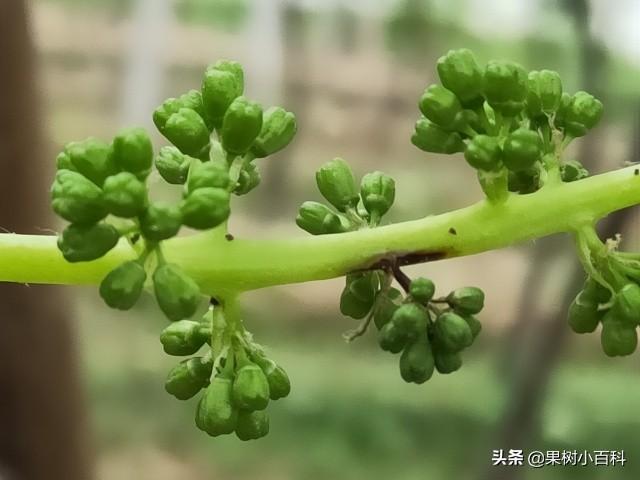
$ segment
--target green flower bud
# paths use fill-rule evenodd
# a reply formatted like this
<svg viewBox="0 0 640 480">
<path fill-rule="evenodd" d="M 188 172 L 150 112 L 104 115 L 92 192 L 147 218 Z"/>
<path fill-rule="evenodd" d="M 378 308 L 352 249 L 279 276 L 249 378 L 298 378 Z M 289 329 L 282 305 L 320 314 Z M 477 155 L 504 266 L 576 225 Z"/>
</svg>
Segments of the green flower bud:
<svg viewBox="0 0 640 480">
<path fill-rule="evenodd" d="M 114 139 L 111 148 L 110 155 L 114 163 L 121 169 L 146 178 L 151 169 L 153 160 L 153 149 L 150 138 L 145 130 L 141 128 L 129 128 L 118 133 Z"/>
<path fill-rule="evenodd" d="M 354 175 L 348 163 L 341 158 L 337 158 L 322 165 L 316 173 L 316 182 L 320 192 L 334 207 L 343 212 L 350 208 L 355 208 L 359 200 L 359 195 L 356 187 Z"/>
<path fill-rule="evenodd" d="M 450 130 L 460 132 L 468 135 L 469 128 L 473 129 L 475 132 L 482 133 L 486 130 L 485 129 L 478 115 L 475 111 L 466 109 L 467 110 L 463 110 L 457 114 L 453 123 L 451 126 Z"/>
<path fill-rule="evenodd" d="M 476 317 L 472 315 L 461 315 L 467 323 L 472 333 L 473 341 L 478 336 L 482 329 L 482 325 L 480 321 Z"/>
<path fill-rule="evenodd" d="M 420 99 L 419 106 L 421 112 L 427 119 L 443 128 L 448 129 L 453 126 L 458 114 L 462 112 L 462 107 L 458 98 L 453 92 L 440 85 L 429 85 Z"/>
<path fill-rule="evenodd" d="M 418 148 L 426 152 L 445 154 L 451 154 L 464 151 L 466 146 L 459 134 L 454 132 L 448 132 L 425 118 L 420 118 L 415 125 L 415 131 L 411 139 L 412 143 Z"/>
<path fill-rule="evenodd" d="M 340 310 L 343 315 L 356 319 L 361 319 L 367 316 L 373 305 L 373 301 L 371 300 L 359 298 L 350 290 L 348 284 L 342 292 L 340 299 Z"/>
<path fill-rule="evenodd" d="M 393 315 L 399 307 L 402 300 L 402 293 L 397 289 L 391 288 L 386 292 L 379 292 L 373 319 L 376 327 L 380 330 L 391 321 Z"/>
<path fill-rule="evenodd" d="M 228 72 L 233 74 L 237 82 L 240 86 L 240 92 L 244 91 L 244 73 L 243 68 L 239 62 L 225 59 L 220 59 L 211 67 L 208 68 L 214 68 L 218 70 Z"/>
<path fill-rule="evenodd" d="M 523 67 L 516 63 L 508 61 L 493 60 L 487 63 L 484 73 L 484 93 L 488 103 L 495 110 L 507 116 L 515 116 L 524 108 L 527 95 L 527 90 L 528 78 L 527 73 Z"/>
<path fill-rule="evenodd" d="M 184 184 L 187 179 L 190 165 L 193 160 L 194 162 L 194 158 L 183 154 L 176 147 L 170 146 L 166 146 L 161 148 L 155 160 L 155 165 L 158 171 L 164 180 L 171 184 Z"/>
<path fill-rule="evenodd" d="M 245 167 L 240 173 L 237 184 L 233 192 L 234 194 L 239 195 L 244 195 L 248 193 L 258 186 L 261 181 L 261 177 L 259 172 L 256 167 L 253 163 L 248 163 Z"/>
<path fill-rule="evenodd" d="M 196 90 L 191 90 L 177 98 L 169 98 L 159 107 L 154 111 L 153 118 L 154 123 L 160 132 L 164 134 L 165 126 L 170 116 L 178 112 L 181 108 L 185 108 L 193 110 L 205 121 L 209 130 L 213 130 L 213 126 L 205 112 L 201 93 Z"/>
<path fill-rule="evenodd" d="M 446 55 L 439 58 L 437 64 L 437 69 L 439 77 L 444 87 L 456 94 L 456 95 L 465 106 L 475 106 L 482 103 L 482 73 L 473 53 L 469 49 L 450 50 Z"/>
<path fill-rule="evenodd" d="M 105 223 L 100 223 L 92 225 L 82 225 L 72 224 L 66 227 L 58 239 L 57 244 L 58 248 L 66 260 L 73 263 L 95 260 L 103 256 L 117 244 L 119 237 L 119 233 L 112 225 Z"/>
<path fill-rule="evenodd" d="M 409 293 L 414 300 L 420 303 L 425 304 L 431 300 L 435 292 L 435 286 L 433 282 L 429 279 L 424 277 L 419 277 L 411 281 L 409 289 Z"/>
<path fill-rule="evenodd" d="M 243 441 L 255 440 L 266 436 L 269 432 L 269 417 L 266 411 L 247 411 L 241 410 L 238 414 L 237 423 L 235 429 L 236 436 Z"/>
<path fill-rule="evenodd" d="M 73 142 L 66 145 L 65 149 L 74 168 L 73 169 L 100 187 L 106 178 L 111 175 L 117 173 L 117 167 L 109 154 L 110 149 L 108 144 L 96 138 L 91 137 L 79 142 Z"/>
<path fill-rule="evenodd" d="M 291 390 L 291 386 L 289 378 L 285 370 L 280 366 L 271 360 L 262 357 L 256 359 L 256 362 L 262 370 L 267 379 L 269 387 L 269 395 L 271 400 L 276 400 L 288 396 Z"/>
<path fill-rule="evenodd" d="M 68 152 L 66 151 L 61 151 L 56 158 L 56 170 L 67 170 L 76 171 L 76 169 L 72 162 Z"/>
<path fill-rule="evenodd" d="M 111 271 L 105 276 L 100 285 L 99 290 L 100 295 L 107 305 L 112 308 L 122 310 L 128 310 L 133 307 L 140 297 L 147 277 L 144 267 L 138 261 L 126 261 Z"/>
<path fill-rule="evenodd" d="M 337 233 L 342 233 L 348 230 L 348 226 L 347 222 L 343 222 L 340 217 L 333 212 L 330 208 L 323 204 L 311 201 L 305 201 L 300 208 L 296 220 L 296 224 L 302 229 L 313 235 L 317 235 Z"/>
<path fill-rule="evenodd" d="M 210 435 L 215 436 L 232 433 L 235 429 L 237 424 L 238 413 L 237 409 L 233 406 L 231 397 L 232 387 L 232 382 L 230 379 L 217 376 L 212 380 L 210 385 L 206 389 L 202 398 L 198 406 L 196 422 L 200 428 Z"/>
<path fill-rule="evenodd" d="M 204 420 L 205 422 L 204 414 L 203 416 L 204 413 L 201 407 L 203 399 L 203 397 L 201 397 L 198 401 L 196 408 L 195 415 L 195 423 L 198 429 L 204 432 L 206 432 L 205 427 Z"/>
<path fill-rule="evenodd" d="M 559 107 L 562 94 L 562 82 L 560 76 L 557 72 L 548 70 L 543 70 L 539 71 L 531 71 L 528 75 L 528 83 L 527 110 L 531 116 L 536 116 L 544 113 L 549 114 L 555 112 Z"/>
<path fill-rule="evenodd" d="M 178 111 L 170 116 L 167 121 L 162 132 L 165 137 L 179 149 L 182 153 L 197 157 L 201 156 L 209 146 L 209 131 L 204 121 L 196 111 L 186 108 L 180 108 Z"/>
<path fill-rule="evenodd" d="M 164 134 L 165 126 L 170 116 L 178 112 L 182 108 L 189 108 L 181 103 L 179 99 L 175 98 L 167 98 L 153 113 L 153 121 L 158 130 Z"/>
<path fill-rule="evenodd" d="M 414 303 L 408 303 L 400 306 L 393 315 L 391 320 L 409 339 L 413 339 L 426 333 L 428 322 L 428 315 L 425 309 L 419 305 Z"/>
<path fill-rule="evenodd" d="M 201 301 L 200 288 L 194 280 L 183 272 L 177 265 L 167 264 L 161 264 L 155 271 L 153 275 L 154 291 L 159 306 L 170 321 L 177 321 L 191 317 L 196 311 Z"/>
<path fill-rule="evenodd" d="M 625 321 L 621 321 L 609 314 L 606 314 L 602 322 L 601 339 L 601 343 L 603 350 L 606 355 L 611 357 L 618 356 L 626 356 L 631 354 L 636 350 L 638 341 L 636 329 L 635 325 L 630 325 Z"/>
<path fill-rule="evenodd" d="M 561 165 L 560 170 L 561 177 L 563 182 L 571 182 L 575 181 L 580 180 L 589 176 L 589 172 L 579 161 L 575 160 L 570 160 Z"/>
<path fill-rule="evenodd" d="M 145 184 L 139 180 L 133 173 L 124 172 L 106 178 L 103 187 L 103 199 L 109 213 L 119 217 L 128 218 L 135 217 L 141 214 L 147 206 L 148 202 L 147 189 Z"/>
<path fill-rule="evenodd" d="M 188 108 L 193 110 L 197 112 L 200 117 L 204 120 L 207 126 L 209 131 L 212 131 L 214 127 L 213 121 L 209 118 L 205 110 L 201 92 L 198 90 L 191 90 L 186 93 L 180 96 L 178 100 L 181 105 L 181 108 Z"/>
<path fill-rule="evenodd" d="M 404 381 L 410 383 L 422 384 L 431 378 L 434 370 L 434 358 L 430 344 L 425 338 L 421 338 L 407 346 L 401 355 L 399 363 L 401 376 Z"/>
<path fill-rule="evenodd" d="M 200 390 L 208 385 L 210 376 L 212 372 L 213 363 L 210 361 L 205 361 L 200 357 L 195 357 L 181 362 L 170 371 L 165 382 L 165 390 L 170 394 L 181 400 L 187 400 L 197 394 Z"/>
<path fill-rule="evenodd" d="M 380 329 L 378 337 L 378 343 L 383 350 L 394 354 L 402 351 L 406 344 L 408 339 L 406 333 L 392 321 L 387 323 Z"/>
<path fill-rule="evenodd" d="M 245 154 L 250 148 L 262 129 L 263 115 L 262 107 L 258 103 L 250 101 L 244 97 L 239 97 L 234 100 L 225 113 L 221 130 L 221 140 L 223 149 L 232 154 L 241 155 Z"/>
<path fill-rule="evenodd" d="M 599 304 L 603 304 L 608 302 L 611 298 L 611 293 L 609 289 L 603 286 L 598 282 L 591 277 L 588 277 L 585 281 L 581 295 L 583 299 L 589 302 Z"/>
<path fill-rule="evenodd" d="M 480 312 L 484 306 L 484 292 L 480 289 L 476 287 L 462 287 L 453 291 L 448 295 L 446 300 L 450 307 L 454 309 L 457 313 L 466 314 L 476 314 Z"/>
<path fill-rule="evenodd" d="M 597 303 L 592 301 L 584 295 L 584 292 L 580 292 L 573 301 L 570 306 L 568 312 L 568 322 L 571 329 L 576 333 L 580 334 L 593 332 L 597 327 L 605 312 L 599 312 Z"/>
<path fill-rule="evenodd" d="M 571 99 L 570 103 L 563 112 L 563 117 L 564 129 L 567 135 L 574 137 L 579 137 L 583 136 L 598 123 L 602 116 L 603 112 L 603 104 L 596 98 L 584 91 L 578 91 Z"/>
<path fill-rule="evenodd" d="M 227 190 L 219 188 L 200 188 L 190 193 L 182 203 L 180 207 L 182 214 L 183 224 L 189 227 L 202 230 L 216 227 L 226 221 L 230 214 L 230 198 Z"/>
<path fill-rule="evenodd" d="M 270 398 L 269 385 L 267 378 L 262 370 L 258 365 L 252 364 L 248 364 L 238 369 L 233 386 L 232 396 L 234 405 L 239 409 L 252 411 L 266 409 Z"/>
<path fill-rule="evenodd" d="M 233 101 L 238 97 L 242 95 L 244 87 L 242 70 L 239 64 L 229 62 L 222 68 L 218 68 L 219 64 L 208 68 L 205 72 L 202 84 L 202 98 L 206 114 L 216 125 L 220 125 L 227 110 Z"/>
<path fill-rule="evenodd" d="M 52 207 L 55 213 L 64 219 L 70 222 L 80 224 L 91 224 L 100 220 L 106 216 L 107 212 L 103 198 L 102 190 L 97 186 L 79 173 L 67 170 L 59 170 L 56 174 L 55 180 L 51 189 Z"/>
<path fill-rule="evenodd" d="M 379 171 L 375 171 L 364 176 L 361 181 L 360 195 L 364 206 L 368 213 L 373 217 L 379 218 L 386 214 L 393 204 L 395 197 L 395 181 L 390 177 Z"/>
<path fill-rule="evenodd" d="M 462 365 L 462 358 L 459 353 L 443 352 L 436 350 L 433 355 L 436 370 L 441 374 L 449 374 L 459 370 Z"/>
<path fill-rule="evenodd" d="M 360 300 L 373 303 L 375 299 L 379 284 L 376 272 L 363 272 L 359 273 L 351 273 L 346 276 L 346 286 L 353 295 Z"/>
<path fill-rule="evenodd" d="M 446 352 L 458 352 L 472 344 L 473 340 L 473 334 L 467 322 L 461 316 L 451 312 L 445 312 L 437 317 L 435 324 L 436 337 L 439 345 L 441 345 Z"/>
<path fill-rule="evenodd" d="M 181 320 L 167 326 L 160 335 L 160 341 L 166 354 L 177 356 L 182 356 L 191 355 L 197 352 L 205 343 L 207 339 L 201 332 L 200 323 L 188 320 Z"/>
<path fill-rule="evenodd" d="M 520 171 L 509 171 L 508 182 L 508 187 L 509 191 L 524 194 L 532 193 L 538 190 L 540 181 L 538 168 L 533 167 Z"/>
<path fill-rule="evenodd" d="M 227 166 L 219 162 L 214 162 L 210 161 L 204 162 L 196 161 L 192 167 L 187 184 L 187 192 L 191 193 L 197 189 L 204 188 L 212 188 L 227 189 L 229 185 L 230 180 Z"/>
<path fill-rule="evenodd" d="M 285 148 L 291 142 L 297 131 L 297 125 L 295 115 L 287 111 L 280 107 L 273 107 L 264 112 L 262 128 L 251 148 L 253 155 L 257 158 L 263 158 L 273 154 Z"/>
<path fill-rule="evenodd" d="M 613 306 L 611 307 L 611 315 L 621 322 L 624 322 L 635 326 L 640 323 L 640 286 L 634 283 L 628 283 L 622 287 L 622 289 L 616 293 Z"/>
<path fill-rule="evenodd" d="M 465 160 L 469 163 L 469 165 L 476 169 L 487 171 L 497 170 L 501 168 L 502 164 L 502 152 L 497 138 L 485 135 L 477 135 L 469 142 L 464 153 Z"/>
<path fill-rule="evenodd" d="M 182 224 L 182 216 L 179 208 L 177 207 L 161 203 L 156 203 L 148 206 L 144 213 L 140 216 L 140 229 L 143 236 L 147 239 L 156 242 L 170 238 L 177 234 Z"/>
<path fill-rule="evenodd" d="M 503 161 L 506 167 L 513 171 L 519 171 L 529 169 L 541 158 L 543 148 L 542 141 L 538 133 L 524 128 L 519 128 L 508 135 L 503 148 Z"/>
</svg>

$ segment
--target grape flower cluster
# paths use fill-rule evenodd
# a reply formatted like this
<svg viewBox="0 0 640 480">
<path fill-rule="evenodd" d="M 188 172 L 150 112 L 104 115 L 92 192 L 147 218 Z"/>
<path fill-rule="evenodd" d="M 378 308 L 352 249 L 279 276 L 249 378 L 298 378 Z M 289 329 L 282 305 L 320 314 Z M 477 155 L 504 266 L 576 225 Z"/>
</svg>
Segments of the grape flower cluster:
<svg viewBox="0 0 640 480">
<path fill-rule="evenodd" d="M 365 333 L 372 321 L 379 331 L 379 345 L 383 350 L 393 353 L 402 353 L 399 364 L 401 377 L 407 382 L 422 384 L 432 376 L 434 369 L 443 374 L 452 373 L 462 366 L 461 350 L 471 345 L 481 330 L 481 324 L 475 316 L 484 307 L 484 293 L 477 287 L 465 287 L 454 290 L 445 298 L 435 299 L 435 284 L 428 278 L 408 279 L 397 264 L 384 262 L 379 267 L 346 274 L 346 283 L 340 297 L 340 311 L 346 316 L 362 320 L 358 328 L 346 333 L 346 339 L 350 341 Z M 313 235 L 334 234 L 369 228 L 376 228 L 395 201 L 395 180 L 380 171 L 365 174 L 358 189 L 354 173 L 347 162 L 338 158 L 323 165 L 316 173 L 317 188 L 332 207 L 322 203 L 309 201 L 303 203 L 296 219 L 297 225 Z M 392 286 L 394 278 L 404 290 L 406 295 Z"/>
<path fill-rule="evenodd" d="M 560 75 L 552 70 L 526 71 L 519 63 L 503 60 L 491 60 L 482 69 L 470 49 L 451 50 L 437 61 L 437 70 L 441 83 L 428 86 L 418 102 L 422 117 L 416 122 L 412 143 L 423 151 L 444 154 L 463 152 L 466 162 L 477 171 L 479 182 L 490 201 L 505 201 L 508 191 L 524 194 L 537 191 L 542 185 L 560 180 L 566 182 L 574 181 L 588 176 L 588 171 L 576 160 L 563 161 L 562 156 L 563 149 L 572 139 L 583 136 L 599 122 L 603 112 L 603 104 L 588 92 L 580 91 L 572 95 L 564 91 Z"/>
<path fill-rule="evenodd" d="M 204 231 L 219 229 L 226 233 L 232 195 L 246 195 L 260 184 L 259 160 L 278 152 L 291 142 L 297 131 L 295 115 L 278 106 L 267 109 L 244 96 L 244 73 L 239 63 L 221 60 L 206 69 L 200 89 L 166 100 L 153 112 L 153 123 L 170 144 L 155 153 L 148 135 L 141 127 L 122 130 L 109 143 L 94 137 L 67 144 L 56 159 L 57 171 L 51 190 L 53 210 L 68 223 L 58 238 L 58 248 L 68 262 L 88 262 L 105 256 L 119 243 L 128 243 L 136 257 L 120 264 L 103 278 L 98 291 L 108 306 L 122 311 L 133 308 L 145 288 L 152 288 L 159 307 L 170 322 L 159 338 L 166 354 L 184 358 L 170 371 L 164 388 L 181 401 L 200 395 L 194 417 L 197 427 L 212 436 L 235 433 L 242 441 L 260 438 L 269 432 L 268 402 L 288 396 L 291 388 L 287 373 L 265 353 L 243 324 L 235 292 L 209 298 L 208 305 L 199 285 L 177 265 L 166 260 L 162 243 L 178 235 L 183 227 Z M 417 103 L 421 114 L 410 141 L 422 151 L 441 154 L 461 153 L 476 173 L 491 209 L 514 197 L 584 179 L 590 173 L 577 161 L 562 158 L 566 145 L 595 127 L 603 113 L 602 103 L 587 92 L 566 93 L 558 72 L 544 70 L 528 72 L 514 61 L 491 60 L 482 68 L 469 49 L 451 50 L 436 62 L 440 84 L 429 85 Z M 373 322 L 381 349 L 398 355 L 401 379 L 421 385 L 437 373 L 449 374 L 461 368 L 463 350 L 471 346 L 483 327 L 476 316 L 484 307 L 484 292 L 476 287 L 460 287 L 439 298 L 433 281 L 424 277 L 411 279 L 401 270 L 404 252 L 389 252 L 347 274 L 339 302 L 340 312 L 361 322 L 344 336 L 350 341 L 364 334 Z M 584 287 L 569 308 L 569 325 L 578 333 L 594 332 L 600 323 L 603 352 L 611 356 L 629 355 L 637 348 L 637 328 L 640 323 L 640 254 L 619 251 L 619 241 L 600 242 L 592 223 L 585 222 L 574 229 L 578 254 L 588 276 Z M 332 235 L 378 228 L 395 201 L 396 185 L 392 177 L 378 170 L 364 175 L 359 183 L 347 161 L 337 158 L 321 166 L 316 173 L 317 188 L 326 202 L 307 201 L 300 206 L 295 223 L 311 235 Z M 182 187 L 182 197 L 176 204 L 152 200 L 147 182 L 154 168 L 166 183 Z"/>
<path fill-rule="evenodd" d="M 57 158 L 57 170 L 51 193 L 53 211 L 69 223 L 59 236 L 57 247 L 68 262 L 92 261 L 104 256 L 122 239 L 128 241 L 137 254 L 137 258 L 122 263 L 106 275 L 100 284 L 99 293 L 108 306 L 121 310 L 132 309 L 148 283 L 152 284 L 158 306 L 172 324 L 160 334 L 165 353 L 188 357 L 206 345 L 207 353 L 182 362 L 171 371 L 165 389 L 179 399 L 191 398 L 204 388 L 196 417 L 197 426 L 211 435 L 235 432 L 242 441 L 262 437 L 269 431 L 269 421 L 265 411 L 268 401 L 287 396 L 290 388 L 286 372 L 266 356 L 260 346 L 254 343 L 238 315 L 229 313 L 234 308 L 231 301 L 212 299 L 212 304 L 199 322 L 191 320 L 206 303 L 198 284 L 177 265 L 167 261 L 163 255 L 162 242 L 176 236 L 183 226 L 204 231 L 224 226 L 230 215 L 231 194 L 246 195 L 261 182 L 255 161 L 278 152 L 289 144 L 297 131 L 296 116 L 278 106 L 266 110 L 244 96 L 244 73 L 238 62 L 220 61 L 206 69 L 200 90 L 192 90 L 176 98 L 167 99 L 153 112 L 153 121 L 160 132 L 172 145 L 162 147 L 155 155 L 148 134 L 139 127 L 120 131 L 110 143 L 94 138 L 67 144 Z M 147 181 L 154 168 L 169 185 L 182 185 L 182 199 L 176 204 L 151 200 Z"/>
</svg>

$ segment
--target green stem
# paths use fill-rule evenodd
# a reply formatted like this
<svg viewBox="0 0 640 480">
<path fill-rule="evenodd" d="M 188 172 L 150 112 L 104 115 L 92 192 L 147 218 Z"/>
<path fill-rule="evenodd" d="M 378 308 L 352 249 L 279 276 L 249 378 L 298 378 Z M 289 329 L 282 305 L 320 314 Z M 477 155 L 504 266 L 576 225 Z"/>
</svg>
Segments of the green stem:
<svg viewBox="0 0 640 480">
<path fill-rule="evenodd" d="M 201 285 L 204 294 L 219 295 L 276 285 L 325 279 L 340 276 L 350 271 L 369 267 L 380 261 L 398 258 L 403 262 L 410 263 L 475 254 L 508 246 L 559 232 L 572 232 L 613 212 L 640 203 L 640 176 L 634 175 L 635 166 L 564 184 L 541 188 L 538 192 L 527 195 L 512 195 L 502 204 L 493 204 L 483 201 L 462 209 L 392 225 L 333 235 L 265 240 L 236 239 L 231 242 L 209 232 L 171 239 L 162 244 L 167 261 L 177 263 Z M 106 256 L 96 261 L 71 264 L 65 261 L 57 249 L 55 236 L 0 234 L 0 281 L 28 283 L 77 284 L 97 284 L 112 269 L 123 261 L 135 258 L 136 252 L 123 240 Z"/>
<path fill-rule="evenodd" d="M 508 186 L 508 172 L 506 168 L 503 168 L 497 172 L 478 170 L 478 179 L 482 189 L 486 196 L 489 202 L 496 204 L 501 203 L 506 201 L 509 195 Z"/>
<path fill-rule="evenodd" d="M 228 189 L 231 193 L 236 187 L 241 173 L 244 168 L 246 162 L 245 157 L 237 156 L 231 161 L 229 169 L 229 178 L 230 180 Z"/>
<path fill-rule="evenodd" d="M 602 258 L 606 253 L 606 246 L 600 240 L 592 224 L 586 224 L 575 230 L 576 252 L 587 275 L 591 277 L 603 286 L 610 290 L 613 296 L 616 290 L 602 272 Z"/>
</svg>

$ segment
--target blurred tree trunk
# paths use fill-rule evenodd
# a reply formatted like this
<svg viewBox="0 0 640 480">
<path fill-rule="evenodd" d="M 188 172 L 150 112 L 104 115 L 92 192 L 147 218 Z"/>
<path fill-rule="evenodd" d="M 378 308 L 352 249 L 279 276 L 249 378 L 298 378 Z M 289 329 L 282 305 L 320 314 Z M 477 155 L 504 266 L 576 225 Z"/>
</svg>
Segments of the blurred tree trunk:
<svg viewBox="0 0 640 480">
<path fill-rule="evenodd" d="M 59 288 L 1 284 L 0 293 L 0 477 L 4 479 L 35 480 L 85 480 L 90 478 L 84 433 L 84 422 L 70 324 L 66 306 Z M 37 87 L 34 81 L 36 71 L 33 45 L 30 36 L 25 2 L 18 0 L 0 1 L 0 91 L 2 95 L 3 114 L 0 118 L 0 226 L 4 229 L 26 233 L 41 233 L 40 228 L 50 223 L 48 209 L 48 169 L 43 168 L 43 134 Z"/>
</svg>

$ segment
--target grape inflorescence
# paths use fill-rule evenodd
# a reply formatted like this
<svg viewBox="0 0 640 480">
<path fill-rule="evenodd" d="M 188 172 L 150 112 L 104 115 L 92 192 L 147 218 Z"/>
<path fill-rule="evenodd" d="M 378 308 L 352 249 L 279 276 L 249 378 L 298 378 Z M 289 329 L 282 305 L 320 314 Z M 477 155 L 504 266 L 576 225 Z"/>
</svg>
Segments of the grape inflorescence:
<svg viewBox="0 0 640 480">
<path fill-rule="evenodd" d="M 155 152 L 147 132 L 137 127 L 122 130 L 109 143 L 93 137 L 66 145 L 56 160 L 57 171 L 51 191 L 53 210 L 68 223 L 58 238 L 58 248 L 68 262 L 88 262 L 105 256 L 120 242 L 128 242 L 135 255 L 106 274 L 98 290 L 106 305 L 122 311 L 133 308 L 147 286 L 153 291 L 160 310 L 171 323 L 159 335 L 166 354 L 184 358 L 168 373 L 165 390 L 181 401 L 200 395 L 195 414 L 196 427 L 212 436 L 235 433 L 240 440 L 258 439 L 269 433 L 268 403 L 287 396 L 292 388 L 285 370 L 271 359 L 246 328 L 238 307 L 238 291 L 223 291 L 207 300 L 196 281 L 163 254 L 163 243 L 179 235 L 184 227 L 204 231 L 220 229 L 225 239 L 234 239 L 226 230 L 233 195 L 246 195 L 260 184 L 259 162 L 289 145 L 298 130 L 294 114 L 278 106 L 265 109 L 244 95 L 244 71 L 237 62 L 222 60 L 206 68 L 200 88 L 163 102 L 153 113 L 153 123 L 169 143 Z M 470 49 L 451 50 L 436 62 L 440 84 L 428 85 L 418 103 L 420 113 L 411 142 L 422 151 L 447 155 L 461 153 L 476 173 L 489 207 L 498 207 L 512 198 L 580 180 L 590 174 L 578 161 L 563 159 L 564 147 L 596 126 L 603 113 L 602 103 L 587 92 L 565 93 L 559 73 L 550 70 L 530 71 L 511 61 L 493 60 L 481 67 Z M 473 344 L 483 327 L 477 317 L 484 308 L 485 295 L 478 287 L 460 287 L 439 298 L 433 280 L 423 277 L 411 279 L 401 270 L 404 252 L 381 252 L 381 260 L 348 272 L 339 301 L 340 312 L 361 322 L 344 336 L 350 341 L 366 333 L 373 323 L 381 350 L 399 355 L 399 374 L 405 382 L 423 384 L 436 372 L 447 375 L 462 367 L 462 352 Z M 588 279 L 569 309 L 569 325 L 578 333 L 592 332 L 601 324 L 602 348 L 610 356 L 628 355 L 636 349 L 640 310 L 640 255 L 619 251 L 617 242 L 602 243 L 594 232 L 593 218 L 571 226 Z M 381 170 L 365 174 L 359 181 L 346 160 L 337 158 L 319 167 L 314 178 L 325 203 L 310 200 L 300 205 L 296 224 L 311 235 L 332 235 L 380 228 L 395 200 L 396 182 Z M 165 182 L 182 188 L 182 198 L 175 204 L 152 200 L 148 180 L 154 169 Z M 459 235 L 452 226 L 447 234 Z"/>
</svg>

